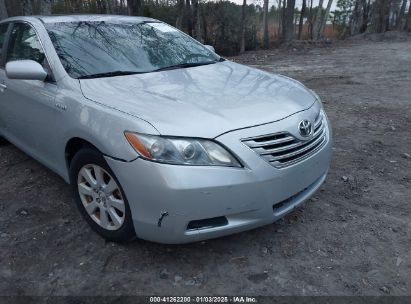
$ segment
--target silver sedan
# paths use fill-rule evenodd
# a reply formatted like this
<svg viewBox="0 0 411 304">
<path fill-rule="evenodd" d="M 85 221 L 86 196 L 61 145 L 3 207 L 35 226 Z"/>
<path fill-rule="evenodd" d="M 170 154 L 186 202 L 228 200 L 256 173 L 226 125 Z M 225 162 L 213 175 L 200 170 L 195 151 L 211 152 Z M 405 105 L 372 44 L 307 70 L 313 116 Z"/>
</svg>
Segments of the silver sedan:
<svg viewBox="0 0 411 304">
<path fill-rule="evenodd" d="M 108 240 L 127 241 L 136 237 L 163 243 L 183 243 L 228 235 L 272 223 L 302 204 L 317 190 L 326 178 L 331 156 L 331 129 L 318 95 L 293 79 L 272 74 L 231 62 L 217 55 L 211 46 L 205 46 L 169 25 L 150 18 L 115 16 L 13 17 L 0 23 L 0 135 L 60 175 L 72 188 L 79 210 L 92 228 Z"/>
</svg>

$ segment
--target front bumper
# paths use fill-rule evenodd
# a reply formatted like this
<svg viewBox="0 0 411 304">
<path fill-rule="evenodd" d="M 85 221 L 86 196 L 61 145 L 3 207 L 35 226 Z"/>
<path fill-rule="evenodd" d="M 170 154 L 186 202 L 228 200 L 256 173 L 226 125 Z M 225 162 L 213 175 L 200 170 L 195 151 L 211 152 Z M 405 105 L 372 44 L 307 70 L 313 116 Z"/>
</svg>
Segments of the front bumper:
<svg viewBox="0 0 411 304">
<path fill-rule="evenodd" d="M 139 158 L 132 162 L 122 162 L 106 157 L 107 161 L 119 180 L 127 197 L 131 210 L 136 233 L 139 238 L 162 243 L 183 243 L 218 237 L 251 229 L 274 222 L 288 213 L 308 199 L 321 185 L 325 179 L 331 159 L 331 133 L 327 123 L 327 143 L 315 154 L 298 163 L 282 169 L 275 168 L 242 143 L 239 139 L 260 134 L 267 134 L 275 130 L 295 132 L 290 126 L 295 126 L 304 114 L 298 113 L 284 120 L 262 126 L 231 132 L 221 136 L 216 139 L 237 154 L 245 164 L 246 168 L 204 167 L 179 166 L 150 162 Z M 189 229 L 189 222 L 224 217 L 227 221 L 226 225 L 199 229 Z"/>
</svg>

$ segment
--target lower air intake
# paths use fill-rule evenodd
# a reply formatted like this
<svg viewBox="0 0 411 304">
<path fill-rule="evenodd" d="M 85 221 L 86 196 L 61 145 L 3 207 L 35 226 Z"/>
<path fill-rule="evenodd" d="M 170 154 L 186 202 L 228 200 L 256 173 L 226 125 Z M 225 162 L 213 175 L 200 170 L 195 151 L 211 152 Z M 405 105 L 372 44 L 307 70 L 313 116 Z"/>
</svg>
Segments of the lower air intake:
<svg viewBox="0 0 411 304">
<path fill-rule="evenodd" d="M 187 225 L 187 230 L 197 230 L 208 229 L 228 225 L 228 221 L 226 217 L 214 217 L 216 218 L 211 218 L 207 219 L 197 220 L 189 222 L 188 227 Z"/>
</svg>

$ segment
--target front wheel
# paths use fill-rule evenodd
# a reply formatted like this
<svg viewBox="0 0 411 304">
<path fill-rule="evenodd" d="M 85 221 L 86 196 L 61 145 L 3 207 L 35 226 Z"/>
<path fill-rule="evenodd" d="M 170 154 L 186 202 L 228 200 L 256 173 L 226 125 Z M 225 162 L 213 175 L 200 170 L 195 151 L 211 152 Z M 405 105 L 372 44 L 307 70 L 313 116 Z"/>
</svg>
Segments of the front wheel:
<svg viewBox="0 0 411 304">
<path fill-rule="evenodd" d="M 125 195 L 117 179 L 100 152 L 87 148 L 79 151 L 72 160 L 70 166 L 70 180 L 78 208 L 86 220 L 93 229 L 109 241 L 122 242 L 129 241 L 136 237 L 132 221 L 131 212 Z"/>
</svg>

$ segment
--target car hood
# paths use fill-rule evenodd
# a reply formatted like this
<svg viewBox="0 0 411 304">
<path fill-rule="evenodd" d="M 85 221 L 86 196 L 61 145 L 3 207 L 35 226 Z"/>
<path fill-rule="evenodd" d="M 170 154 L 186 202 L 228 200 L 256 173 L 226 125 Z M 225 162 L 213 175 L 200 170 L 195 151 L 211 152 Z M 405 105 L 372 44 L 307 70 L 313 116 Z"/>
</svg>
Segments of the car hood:
<svg viewBox="0 0 411 304">
<path fill-rule="evenodd" d="M 81 89 L 86 98 L 140 118 L 149 122 L 163 135 L 185 136 L 209 138 L 213 138 L 223 133 L 237 129 L 278 121 L 297 112 L 310 108 L 316 100 L 315 96 L 299 82 L 286 77 L 272 74 L 228 61 L 196 67 L 117 77 L 80 80 Z"/>
</svg>

